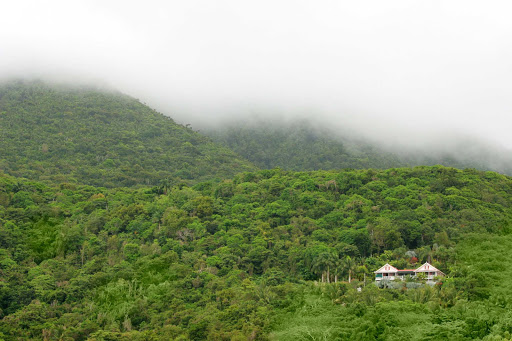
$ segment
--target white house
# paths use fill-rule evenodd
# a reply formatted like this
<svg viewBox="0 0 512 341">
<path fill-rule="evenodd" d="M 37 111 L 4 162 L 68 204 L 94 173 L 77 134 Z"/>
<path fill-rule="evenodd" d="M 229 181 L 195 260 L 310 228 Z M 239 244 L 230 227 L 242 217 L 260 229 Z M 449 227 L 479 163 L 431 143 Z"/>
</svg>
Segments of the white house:
<svg viewBox="0 0 512 341">
<path fill-rule="evenodd" d="M 412 277 L 416 277 L 420 273 L 425 273 L 427 281 L 434 281 L 436 276 L 445 276 L 445 274 L 430 264 L 426 263 L 415 269 L 406 269 L 400 270 L 394 267 L 389 264 L 386 264 L 376 271 L 374 272 L 376 277 L 375 276 L 375 281 L 400 279 L 403 280 L 408 276 Z"/>
<path fill-rule="evenodd" d="M 397 277 L 398 273 L 398 269 L 394 267 L 387 263 L 379 269 L 373 273 L 377 274 L 376 275 L 376 281 L 379 281 L 384 279 L 393 280 Z"/>
<path fill-rule="evenodd" d="M 433 281 L 436 276 L 445 276 L 445 274 L 430 264 L 428 263 L 424 263 L 424 264 L 415 270 L 414 271 L 416 275 L 420 273 L 425 273 L 427 281 Z"/>
</svg>

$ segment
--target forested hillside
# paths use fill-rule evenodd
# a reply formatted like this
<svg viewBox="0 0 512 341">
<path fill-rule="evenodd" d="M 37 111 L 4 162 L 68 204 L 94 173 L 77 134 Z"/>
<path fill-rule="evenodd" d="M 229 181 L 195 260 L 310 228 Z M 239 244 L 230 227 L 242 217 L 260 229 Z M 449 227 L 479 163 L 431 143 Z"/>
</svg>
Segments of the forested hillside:
<svg viewBox="0 0 512 341">
<path fill-rule="evenodd" d="M 317 127 L 306 121 L 298 121 L 293 123 L 254 121 L 247 123 L 227 123 L 221 126 L 202 129 L 215 141 L 233 150 L 263 169 L 270 169 L 278 167 L 288 170 L 300 171 L 321 170 L 348 168 L 362 169 L 367 168 L 385 168 L 406 166 L 407 162 L 390 153 L 364 142 L 337 138 L 328 130 Z"/>
<path fill-rule="evenodd" d="M 73 182 L 108 187 L 142 185 L 155 185 L 165 179 L 169 182 L 201 180 L 230 177 L 239 172 L 256 169 L 251 164 L 227 149 L 213 143 L 210 139 L 176 123 L 171 119 L 153 110 L 130 97 L 116 92 L 83 87 L 75 87 L 51 85 L 41 82 L 12 81 L 0 85 L 0 169 L 9 174 L 38 180 L 60 182 Z"/>
<path fill-rule="evenodd" d="M 414 148 L 406 144 L 399 147 L 381 148 L 378 143 L 369 141 L 354 133 L 335 132 L 312 120 L 290 122 L 275 120 L 255 120 L 244 122 L 227 122 L 223 125 L 206 127 L 202 130 L 215 141 L 229 148 L 261 168 L 268 169 L 278 167 L 288 170 L 301 171 L 352 168 L 356 169 L 373 168 L 386 169 L 384 168 L 426 165 L 441 165 L 458 168 L 472 168 L 495 171 L 512 176 L 512 160 L 511 151 L 485 144 L 481 141 L 458 137 L 459 142 L 445 146 L 441 149 L 427 146 Z"/>
<path fill-rule="evenodd" d="M 500 340 L 510 338 L 512 331 L 509 258 L 512 247 L 512 178 L 495 173 L 436 166 L 382 170 L 361 170 L 293 172 L 276 169 L 242 173 L 229 180 L 185 185 L 109 189 L 70 184 L 50 185 L 0 174 L 0 339 L 69 340 L 319 340 L 410 340 L 473 339 Z M 434 287 L 380 289 L 372 284 L 374 270 L 388 262 L 400 268 L 413 267 L 428 260 L 449 276 Z"/>
</svg>

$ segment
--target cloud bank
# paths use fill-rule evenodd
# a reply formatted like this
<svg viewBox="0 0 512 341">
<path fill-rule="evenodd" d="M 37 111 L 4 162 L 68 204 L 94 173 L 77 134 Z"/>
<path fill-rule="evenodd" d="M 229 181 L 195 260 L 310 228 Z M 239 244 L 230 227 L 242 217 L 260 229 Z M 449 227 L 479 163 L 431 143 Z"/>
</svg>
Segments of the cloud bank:
<svg viewBox="0 0 512 341">
<path fill-rule="evenodd" d="M 402 0 L 380 1 L 239 1 L 109 1 L 21 1 L 4 4 L 0 24 L 0 77 L 48 77 L 57 79 L 104 82 L 139 99 L 182 122 L 201 127 L 235 117 L 240 120 L 256 114 L 291 118 L 307 116 L 332 128 L 351 129 L 373 139 L 390 144 L 423 144 L 438 141 L 449 135 L 462 134 L 476 136 L 512 149 L 512 95 L 512 22 L 510 18 L 512 3 L 505 1 L 418 1 Z"/>
</svg>

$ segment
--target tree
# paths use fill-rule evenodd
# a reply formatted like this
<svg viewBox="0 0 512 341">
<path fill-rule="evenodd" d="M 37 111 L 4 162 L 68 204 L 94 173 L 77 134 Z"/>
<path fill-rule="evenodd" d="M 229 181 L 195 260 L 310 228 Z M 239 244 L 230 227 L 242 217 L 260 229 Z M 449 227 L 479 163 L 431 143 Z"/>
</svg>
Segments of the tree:
<svg viewBox="0 0 512 341">
<path fill-rule="evenodd" d="M 160 184 L 159 189 L 164 195 L 168 195 L 167 194 L 170 188 L 171 190 L 172 184 L 172 180 L 168 178 L 167 178 L 160 180 Z"/>
<path fill-rule="evenodd" d="M 352 274 L 356 268 L 356 263 L 350 256 L 346 256 L 343 261 L 343 266 L 345 270 L 348 274 L 348 282 L 351 283 Z"/>
<path fill-rule="evenodd" d="M 334 266 L 335 282 L 336 284 L 338 281 L 339 275 L 344 273 L 344 264 L 342 259 L 337 258 L 335 261 Z"/>
<path fill-rule="evenodd" d="M 358 265 L 360 266 L 356 266 L 354 271 L 358 278 L 358 279 L 363 281 L 364 285 L 366 284 L 366 276 L 371 274 L 371 273 L 365 265 Z"/>
<path fill-rule="evenodd" d="M 330 283 L 330 269 L 335 266 L 337 257 L 331 252 L 324 252 L 320 254 L 319 254 L 315 260 L 314 263 L 314 267 L 317 271 L 317 273 L 321 273 L 322 275 L 322 282 L 327 281 L 325 282 Z M 326 275 L 325 277 L 323 276 Z"/>
</svg>

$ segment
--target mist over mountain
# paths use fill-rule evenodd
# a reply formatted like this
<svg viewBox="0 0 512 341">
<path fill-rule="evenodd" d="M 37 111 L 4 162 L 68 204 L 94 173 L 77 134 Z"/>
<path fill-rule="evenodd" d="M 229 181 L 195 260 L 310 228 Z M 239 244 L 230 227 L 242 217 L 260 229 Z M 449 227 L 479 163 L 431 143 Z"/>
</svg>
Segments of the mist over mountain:
<svg viewBox="0 0 512 341">
<path fill-rule="evenodd" d="M 34 179 L 61 182 L 75 182 L 105 187 L 143 185 L 158 185 L 164 178 L 171 183 L 229 177 L 241 171 L 252 170 L 256 168 L 229 150 L 214 143 L 208 138 L 174 122 L 171 118 L 164 116 L 133 98 L 115 91 L 97 87 L 62 84 L 58 85 L 37 81 L 11 81 L 0 85 L 0 169 L 9 174 Z"/>
<path fill-rule="evenodd" d="M 302 171 L 350 168 L 360 169 L 365 168 L 387 168 L 405 166 L 408 164 L 395 155 L 367 142 L 348 138 L 338 137 L 330 131 L 314 124 L 310 121 L 286 121 L 270 120 L 253 121 L 242 123 L 228 123 L 201 130 L 215 141 L 235 151 L 261 168 L 268 169 L 277 167 L 289 170 Z"/>
<path fill-rule="evenodd" d="M 467 135 L 512 148 L 512 138 L 508 130 L 512 123 L 511 109 L 512 47 L 508 42 L 512 32 L 512 23 L 509 17 L 512 7 L 509 1 L 499 0 L 484 4 L 480 1 L 466 0 L 415 2 L 404 0 L 327 1 L 320 3 L 285 0 L 278 2 L 265 0 L 251 3 L 229 0 L 188 2 L 151 0 L 145 5 L 120 0 L 76 2 L 57 0 L 44 1 L 24 0 L 8 2 L 3 11 L 6 15 L 0 23 L 0 77 L 38 76 L 68 79 L 72 81 L 98 79 L 127 94 L 140 99 L 183 124 L 189 123 L 196 128 L 218 122 L 224 118 L 251 119 L 255 112 L 282 111 L 285 117 L 301 118 L 303 112 L 324 123 L 326 127 L 349 128 L 382 144 L 391 142 L 400 146 L 436 141 L 439 135 Z"/>
<path fill-rule="evenodd" d="M 245 340 L 249 341 L 354 340 L 480 340 L 485 341 L 512 340 L 512 169 L 512 43 L 512 1 L 434 0 L 337 0 L 311 1 L 167 0 L 127 1 L 3 0 L 0 24 L 0 340 L 91 341 Z M 397 268 L 391 272 L 375 276 L 376 270 Z M 424 268 L 425 272 L 398 271 Z"/>
<path fill-rule="evenodd" d="M 512 151 L 476 137 L 445 133 L 430 141 L 399 143 L 391 141 L 384 142 L 379 139 L 371 139 L 367 134 L 349 129 L 339 122 L 328 125 L 326 121 L 316 120 L 312 117 L 296 120 L 262 115 L 255 119 L 223 121 L 223 123 L 204 127 L 201 131 L 262 168 L 280 167 L 284 169 L 299 171 L 327 169 L 353 168 L 357 169 L 368 168 L 385 168 L 424 165 L 441 165 L 459 168 L 472 168 L 495 171 L 506 174 L 512 174 Z"/>
</svg>

